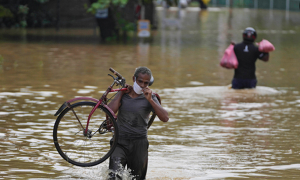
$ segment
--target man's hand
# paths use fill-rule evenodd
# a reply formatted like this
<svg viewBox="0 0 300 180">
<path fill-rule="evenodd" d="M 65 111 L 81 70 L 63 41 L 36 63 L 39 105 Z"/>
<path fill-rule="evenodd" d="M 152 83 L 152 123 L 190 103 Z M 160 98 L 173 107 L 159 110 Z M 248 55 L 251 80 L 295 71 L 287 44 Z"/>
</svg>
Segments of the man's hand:
<svg viewBox="0 0 300 180">
<path fill-rule="evenodd" d="M 166 122 L 169 120 L 168 113 L 163 107 L 155 102 L 152 98 L 152 90 L 148 87 L 147 87 L 142 90 L 146 99 L 148 100 L 152 107 L 154 111 L 157 115 L 161 121 Z"/>
<path fill-rule="evenodd" d="M 146 99 L 149 101 L 152 99 L 152 90 L 148 87 L 146 87 L 142 90 L 144 94 Z"/>
<path fill-rule="evenodd" d="M 134 88 L 130 85 L 126 84 L 125 87 L 126 89 L 127 87 L 127 90 L 123 92 L 125 93 L 126 93 L 126 94 L 131 92 L 133 89 Z"/>
</svg>

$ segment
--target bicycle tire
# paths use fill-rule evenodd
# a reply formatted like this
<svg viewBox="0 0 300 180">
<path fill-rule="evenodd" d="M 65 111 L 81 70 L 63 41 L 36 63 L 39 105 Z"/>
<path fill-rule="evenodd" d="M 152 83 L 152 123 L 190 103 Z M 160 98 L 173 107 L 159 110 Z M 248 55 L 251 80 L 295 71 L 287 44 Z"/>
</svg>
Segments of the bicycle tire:
<svg viewBox="0 0 300 180">
<path fill-rule="evenodd" d="M 84 130 L 82 127 L 86 127 L 87 121 L 89 114 L 93 108 L 97 104 L 93 102 L 79 102 L 72 105 L 71 104 L 71 108 L 67 107 L 58 117 L 56 120 L 53 131 L 53 136 L 54 144 L 58 152 L 64 160 L 74 165 L 84 167 L 94 166 L 99 164 L 105 161 L 112 153 L 116 147 L 118 139 L 118 128 L 116 120 L 110 112 L 104 107 L 100 105 L 96 110 L 92 116 L 89 123 L 88 134 L 90 135 L 84 135 Z M 109 123 L 112 125 L 110 129 L 111 130 L 101 134 L 99 129 L 102 125 L 102 129 L 107 130 L 107 128 L 103 128 L 105 123 Z M 82 126 L 81 126 L 76 117 L 81 121 Z M 75 116 L 72 110 L 73 109 L 77 116 Z"/>
</svg>

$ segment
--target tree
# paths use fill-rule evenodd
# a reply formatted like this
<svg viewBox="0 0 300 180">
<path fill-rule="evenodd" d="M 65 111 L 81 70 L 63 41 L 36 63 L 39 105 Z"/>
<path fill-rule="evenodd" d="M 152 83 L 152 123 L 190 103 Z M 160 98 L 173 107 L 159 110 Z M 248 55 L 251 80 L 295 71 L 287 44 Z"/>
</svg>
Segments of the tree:
<svg viewBox="0 0 300 180">
<path fill-rule="evenodd" d="M 52 25 L 53 20 L 52 16 L 48 13 L 48 9 L 44 9 L 41 5 L 51 0 L 0 0 L 0 27 L 8 27 L 6 28 L 15 27 L 23 27 L 21 28 L 30 27 L 43 27 L 47 26 Z"/>
</svg>

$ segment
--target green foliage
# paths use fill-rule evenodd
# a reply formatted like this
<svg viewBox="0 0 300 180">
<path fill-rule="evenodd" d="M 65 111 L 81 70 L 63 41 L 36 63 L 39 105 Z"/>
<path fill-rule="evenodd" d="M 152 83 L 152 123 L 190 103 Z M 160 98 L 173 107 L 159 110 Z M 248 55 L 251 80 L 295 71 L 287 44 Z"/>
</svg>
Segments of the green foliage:
<svg viewBox="0 0 300 180">
<path fill-rule="evenodd" d="M 125 28 L 125 31 L 134 31 L 136 28 L 136 23 L 132 23 L 128 22 L 125 26 L 124 30 Z"/>
<path fill-rule="evenodd" d="M 24 15 L 28 14 L 29 8 L 28 9 L 27 5 L 19 5 L 18 12 L 20 14 L 24 14 Z"/>
<path fill-rule="evenodd" d="M 20 27 L 24 28 L 27 27 L 27 21 L 25 20 L 21 20 L 19 24 L 20 26 Z"/>
<path fill-rule="evenodd" d="M 20 13 L 20 19 L 19 26 L 23 28 L 27 27 L 26 15 L 28 14 L 29 8 L 28 9 L 27 5 L 19 5 L 18 12 L 19 15 Z"/>
<path fill-rule="evenodd" d="M 112 5 L 112 6 L 121 7 L 125 6 L 127 4 L 128 0 L 99 0 L 96 2 L 92 3 L 90 7 L 87 8 L 87 12 L 90 13 L 95 14 L 98 9 L 105 9 Z M 86 4 L 85 7 L 87 7 Z"/>
<path fill-rule="evenodd" d="M 124 7 L 128 2 L 130 0 L 98 0 L 98 1 L 91 4 L 91 6 L 89 6 L 85 4 L 85 8 L 86 8 L 88 13 L 95 14 L 96 14 L 97 10 L 102 9 L 111 8 L 116 22 L 116 29 L 122 30 L 120 31 L 124 34 L 125 34 L 129 31 L 132 31 L 136 29 L 136 24 L 135 22 L 131 22 L 125 19 L 124 18 L 121 13 L 120 10 L 120 8 Z M 116 39 L 116 34 L 109 37 L 108 38 L 107 36 L 106 41 L 111 41 Z"/>
<path fill-rule="evenodd" d="M 7 17 L 8 17 L 12 18 L 13 16 L 12 12 L 8 9 L 4 7 L 1 5 L 0 6 L 0 18 Z"/>
<path fill-rule="evenodd" d="M 117 12 L 116 14 L 115 12 L 115 16 L 117 20 L 117 24 L 118 28 L 122 30 L 123 31 L 134 31 L 136 28 L 136 24 L 132 22 L 127 21 L 127 20 L 122 17 L 121 13 Z"/>
</svg>

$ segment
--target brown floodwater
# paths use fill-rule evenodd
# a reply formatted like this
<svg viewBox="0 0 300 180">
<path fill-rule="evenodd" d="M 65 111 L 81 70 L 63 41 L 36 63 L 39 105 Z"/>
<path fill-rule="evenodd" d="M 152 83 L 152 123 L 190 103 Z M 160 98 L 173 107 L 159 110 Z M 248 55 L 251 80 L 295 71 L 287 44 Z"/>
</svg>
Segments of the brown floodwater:
<svg viewBox="0 0 300 180">
<path fill-rule="evenodd" d="M 162 97 L 162 106 L 168 110 L 170 119 L 167 124 L 156 120 L 148 132 L 148 136 L 150 143 L 147 179 L 157 180 L 186 179 L 291 179 L 300 177 L 300 138 L 299 127 L 300 109 L 299 59 L 300 25 L 299 12 L 290 12 L 274 10 L 211 8 L 207 11 L 200 11 L 196 8 L 189 8 L 181 12 L 181 29 L 170 27 L 153 30 L 151 39 L 145 40 L 134 39 L 124 43 L 115 43 L 99 44 L 94 29 L 62 29 L 57 32 L 53 29 L 24 30 L 18 29 L 0 29 L 0 179 L 105 179 L 108 169 L 108 161 L 91 168 L 84 168 L 73 166 L 62 159 L 55 149 L 52 138 L 52 131 L 56 117 L 52 116 L 64 101 L 76 97 L 85 96 L 99 98 L 101 94 L 111 83 L 111 78 L 107 76 L 109 67 L 113 67 L 125 77 L 128 83 L 132 83 L 132 74 L 137 66 L 147 66 L 152 70 L 155 80 L 152 89 Z M 233 90 L 228 88 L 233 75 L 233 70 L 227 70 L 218 65 L 224 51 L 231 41 L 240 42 L 242 30 L 249 26 L 256 28 L 258 35 L 257 42 L 264 38 L 273 43 L 276 49 L 271 55 L 268 63 L 257 61 L 258 88 L 252 90 Z M 177 12 L 171 8 L 167 13 L 167 18 L 174 18 Z M 162 11 L 158 9 L 158 17 L 162 17 Z"/>
</svg>

